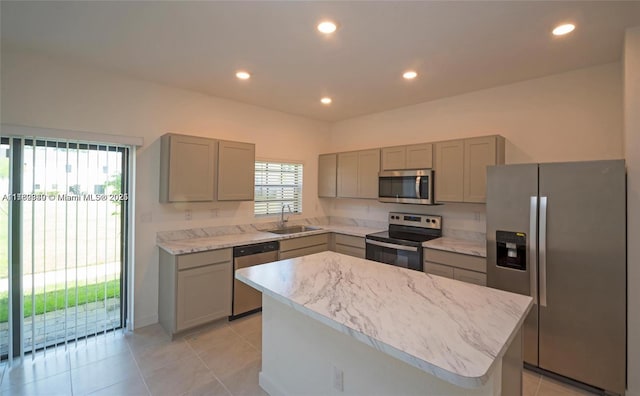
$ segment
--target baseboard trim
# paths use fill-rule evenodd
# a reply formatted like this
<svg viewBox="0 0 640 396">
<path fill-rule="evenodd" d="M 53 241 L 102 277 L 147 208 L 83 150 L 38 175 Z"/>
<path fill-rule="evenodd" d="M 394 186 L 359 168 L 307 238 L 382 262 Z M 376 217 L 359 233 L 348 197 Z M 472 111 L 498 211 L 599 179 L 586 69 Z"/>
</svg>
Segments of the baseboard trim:
<svg viewBox="0 0 640 396">
<path fill-rule="evenodd" d="M 156 315 L 151 315 L 143 317 L 135 318 L 134 325 L 134 330 L 154 324 L 158 323 L 159 322 L 157 313 Z"/>
<path fill-rule="evenodd" d="M 263 371 L 260 371 L 259 376 L 259 384 L 262 389 L 271 396 L 286 396 L 286 394 L 281 388 L 276 385 L 265 375 Z"/>
</svg>

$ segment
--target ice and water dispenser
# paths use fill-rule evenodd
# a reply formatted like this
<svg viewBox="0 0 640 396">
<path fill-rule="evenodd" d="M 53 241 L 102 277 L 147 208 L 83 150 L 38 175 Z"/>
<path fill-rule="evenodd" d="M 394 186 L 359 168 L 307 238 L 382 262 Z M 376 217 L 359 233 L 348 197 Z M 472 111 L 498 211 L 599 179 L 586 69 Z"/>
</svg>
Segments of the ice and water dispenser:
<svg viewBox="0 0 640 396">
<path fill-rule="evenodd" d="M 525 271 L 527 270 L 526 257 L 526 247 L 527 243 L 526 238 L 526 234 L 521 232 L 498 231 L 496 233 L 497 261 L 496 266 Z"/>
</svg>

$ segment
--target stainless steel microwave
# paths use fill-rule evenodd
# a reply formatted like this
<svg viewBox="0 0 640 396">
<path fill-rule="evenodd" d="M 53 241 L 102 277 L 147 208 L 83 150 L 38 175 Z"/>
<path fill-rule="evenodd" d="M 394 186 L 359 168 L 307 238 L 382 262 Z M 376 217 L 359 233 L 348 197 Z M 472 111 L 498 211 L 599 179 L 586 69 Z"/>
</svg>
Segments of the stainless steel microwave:
<svg viewBox="0 0 640 396">
<path fill-rule="evenodd" d="M 378 184 L 379 183 L 378 193 L 379 201 L 384 202 L 397 203 L 420 204 L 430 205 L 435 203 L 433 191 L 433 169 L 420 169 L 418 170 L 409 170 L 385 171 L 379 172 Z"/>
</svg>

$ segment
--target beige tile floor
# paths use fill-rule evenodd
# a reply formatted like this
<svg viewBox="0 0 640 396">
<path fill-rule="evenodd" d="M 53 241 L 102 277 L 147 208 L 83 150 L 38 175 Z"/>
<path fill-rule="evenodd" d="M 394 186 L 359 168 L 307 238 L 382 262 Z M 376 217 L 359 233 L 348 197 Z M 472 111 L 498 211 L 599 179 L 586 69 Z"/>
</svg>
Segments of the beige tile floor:
<svg viewBox="0 0 640 396">
<path fill-rule="evenodd" d="M 258 375 L 261 364 L 261 314 L 230 322 L 219 322 L 175 340 L 171 341 L 159 325 L 148 326 L 133 333 L 118 332 L 99 336 L 77 344 L 48 351 L 45 358 L 44 353 L 38 353 L 33 361 L 29 356 L 22 364 L 0 367 L 0 395 L 128 395 L 197 395 L 254 396 L 267 395 L 258 385 Z M 524 385 L 524 396 L 572 396 L 589 394 L 526 370 L 523 375 Z"/>
</svg>

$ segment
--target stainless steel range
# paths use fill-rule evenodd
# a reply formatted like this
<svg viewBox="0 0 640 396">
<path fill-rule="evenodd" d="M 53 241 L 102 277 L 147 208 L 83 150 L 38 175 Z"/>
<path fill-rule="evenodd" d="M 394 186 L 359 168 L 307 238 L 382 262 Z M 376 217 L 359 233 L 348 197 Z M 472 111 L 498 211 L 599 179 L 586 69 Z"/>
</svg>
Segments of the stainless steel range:
<svg viewBox="0 0 640 396">
<path fill-rule="evenodd" d="M 389 227 L 388 231 L 370 234 L 366 235 L 366 258 L 372 260 L 405 268 L 421 271 L 423 270 L 423 252 L 422 243 L 442 236 L 442 216 L 391 212 L 389 216 Z"/>
</svg>

